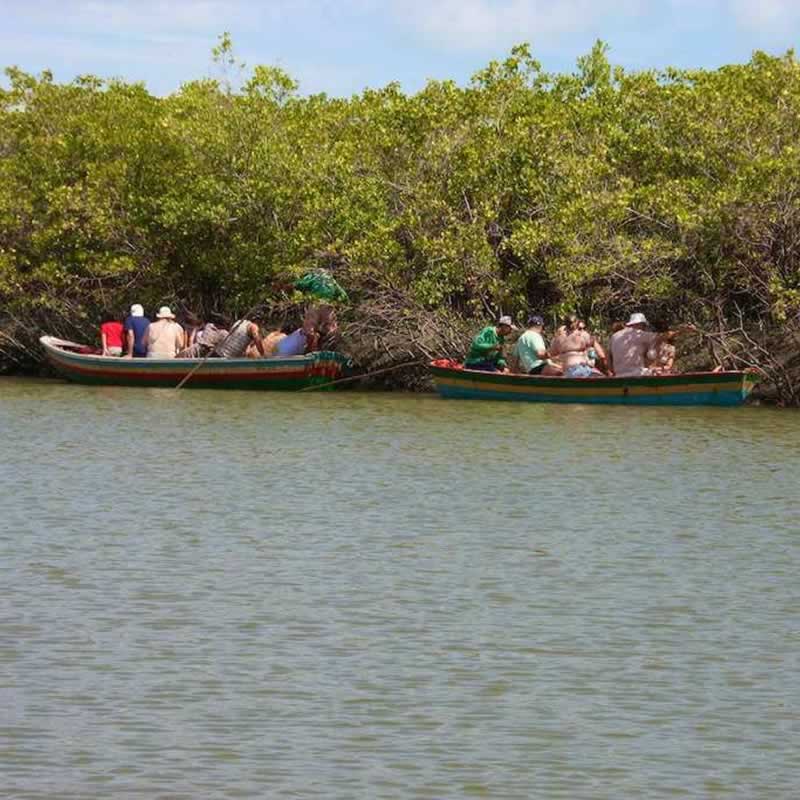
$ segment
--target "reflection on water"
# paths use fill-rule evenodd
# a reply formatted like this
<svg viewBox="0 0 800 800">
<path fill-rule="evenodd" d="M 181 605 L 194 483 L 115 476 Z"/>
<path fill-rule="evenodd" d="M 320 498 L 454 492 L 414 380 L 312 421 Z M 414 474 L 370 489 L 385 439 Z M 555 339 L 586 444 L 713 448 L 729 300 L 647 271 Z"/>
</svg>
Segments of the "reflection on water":
<svg viewBox="0 0 800 800">
<path fill-rule="evenodd" d="M 797 483 L 800 415 L 768 409 L 651 409 L 450 402 L 433 397 L 344 393 L 289 395 L 71 387 L 57 382 L 0 380 L 2 518 L 0 528 L 0 770 L 6 795 L 14 798 L 197 797 L 443 798 L 793 797 L 798 777 L 800 610 Z"/>
</svg>

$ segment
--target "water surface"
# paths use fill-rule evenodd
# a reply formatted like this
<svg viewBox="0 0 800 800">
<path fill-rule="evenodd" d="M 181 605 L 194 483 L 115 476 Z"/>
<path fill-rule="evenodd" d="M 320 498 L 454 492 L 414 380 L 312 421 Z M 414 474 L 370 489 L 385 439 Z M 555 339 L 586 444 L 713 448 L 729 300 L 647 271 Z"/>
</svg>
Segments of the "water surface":
<svg viewBox="0 0 800 800">
<path fill-rule="evenodd" d="M 0 381 L 0 589 L 0 795 L 16 798 L 241 797 L 356 798 L 792 798 L 800 784 L 800 550 L 797 523 L 800 415 L 766 408 L 679 409 L 501 404 L 393 394 L 271 394 L 77 387 L 49 381 L 5 379 Z"/>
</svg>

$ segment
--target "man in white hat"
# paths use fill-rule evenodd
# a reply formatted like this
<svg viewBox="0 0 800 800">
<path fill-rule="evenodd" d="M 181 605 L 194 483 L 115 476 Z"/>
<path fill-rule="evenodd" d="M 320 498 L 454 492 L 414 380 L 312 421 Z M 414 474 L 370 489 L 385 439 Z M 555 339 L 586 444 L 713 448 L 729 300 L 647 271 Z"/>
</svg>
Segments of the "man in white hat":
<svg viewBox="0 0 800 800">
<path fill-rule="evenodd" d="M 185 347 L 185 335 L 182 326 L 175 321 L 175 316 L 168 306 L 162 306 L 156 316 L 158 321 L 149 326 L 147 337 L 147 358 L 172 359 Z"/>
<path fill-rule="evenodd" d="M 143 306 L 137 303 L 130 306 L 130 315 L 125 319 L 124 324 L 126 353 L 126 357 L 147 357 L 147 333 L 150 325 L 150 321 L 144 314 Z"/>
<path fill-rule="evenodd" d="M 648 330 L 649 324 L 644 314 L 637 312 L 631 315 L 625 327 L 612 335 L 609 348 L 612 368 L 615 375 L 622 376 L 650 375 L 651 371 L 646 365 L 647 352 L 652 348 L 656 348 L 663 340 L 667 340 L 680 332 L 694 330 L 692 325 L 683 325 L 673 330 L 668 330 L 658 334 Z"/>
<path fill-rule="evenodd" d="M 512 331 L 517 329 L 510 316 L 501 316 L 495 325 L 489 325 L 482 329 L 473 340 L 468 354 L 464 362 L 464 368 L 492 372 L 507 371 L 507 363 L 503 356 L 503 346 L 506 338 Z"/>
</svg>

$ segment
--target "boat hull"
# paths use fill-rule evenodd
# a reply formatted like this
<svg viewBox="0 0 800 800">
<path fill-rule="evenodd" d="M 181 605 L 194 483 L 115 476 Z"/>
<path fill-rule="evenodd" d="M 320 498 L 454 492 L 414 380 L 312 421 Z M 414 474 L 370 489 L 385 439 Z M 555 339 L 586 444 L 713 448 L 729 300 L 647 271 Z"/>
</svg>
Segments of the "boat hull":
<svg viewBox="0 0 800 800">
<path fill-rule="evenodd" d="M 201 388 L 293 391 L 315 386 L 322 388 L 343 376 L 348 359 L 336 352 L 320 352 L 302 356 L 262 359 L 207 359 L 185 384 L 185 388 Z M 40 339 L 49 363 L 58 374 L 71 381 L 84 384 L 174 388 L 200 363 L 202 359 L 129 359 L 85 354 L 72 351 L 79 345 L 45 336 Z"/>
<path fill-rule="evenodd" d="M 465 369 L 448 361 L 435 361 L 430 366 L 437 390 L 445 398 L 558 403 L 693 406 L 702 405 L 725 406 L 738 406 L 744 403 L 757 381 L 755 373 L 735 371 L 714 373 L 704 372 L 657 376 L 573 378 L 532 376 L 500 373 L 491 373 Z"/>
</svg>

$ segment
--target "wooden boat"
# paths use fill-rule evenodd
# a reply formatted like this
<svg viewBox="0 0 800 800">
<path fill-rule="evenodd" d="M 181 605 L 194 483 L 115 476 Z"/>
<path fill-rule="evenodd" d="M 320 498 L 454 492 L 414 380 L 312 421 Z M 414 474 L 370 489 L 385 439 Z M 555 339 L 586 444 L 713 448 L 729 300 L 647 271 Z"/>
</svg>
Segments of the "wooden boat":
<svg viewBox="0 0 800 800">
<path fill-rule="evenodd" d="M 657 376 L 572 378 L 532 376 L 521 374 L 495 373 L 466 369 L 456 362 L 444 359 L 431 362 L 430 367 L 437 390 L 442 397 L 560 403 L 624 404 L 629 405 L 701 405 L 738 406 L 744 402 L 757 382 L 757 374 L 751 371 L 697 372 Z"/>
<path fill-rule="evenodd" d="M 297 390 L 312 386 L 323 386 L 342 377 L 348 359 L 339 353 L 324 351 L 301 356 L 254 359 L 245 358 L 235 359 L 208 358 L 184 385 L 188 388 L 211 388 L 277 390 Z M 58 373 L 69 380 L 80 383 L 136 386 L 145 387 L 175 387 L 202 359 L 156 359 L 112 357 L 83 352 L 88 349 L 79 344 L 44 335 L 40 340 L 49 362 Z"/>
</svg>

